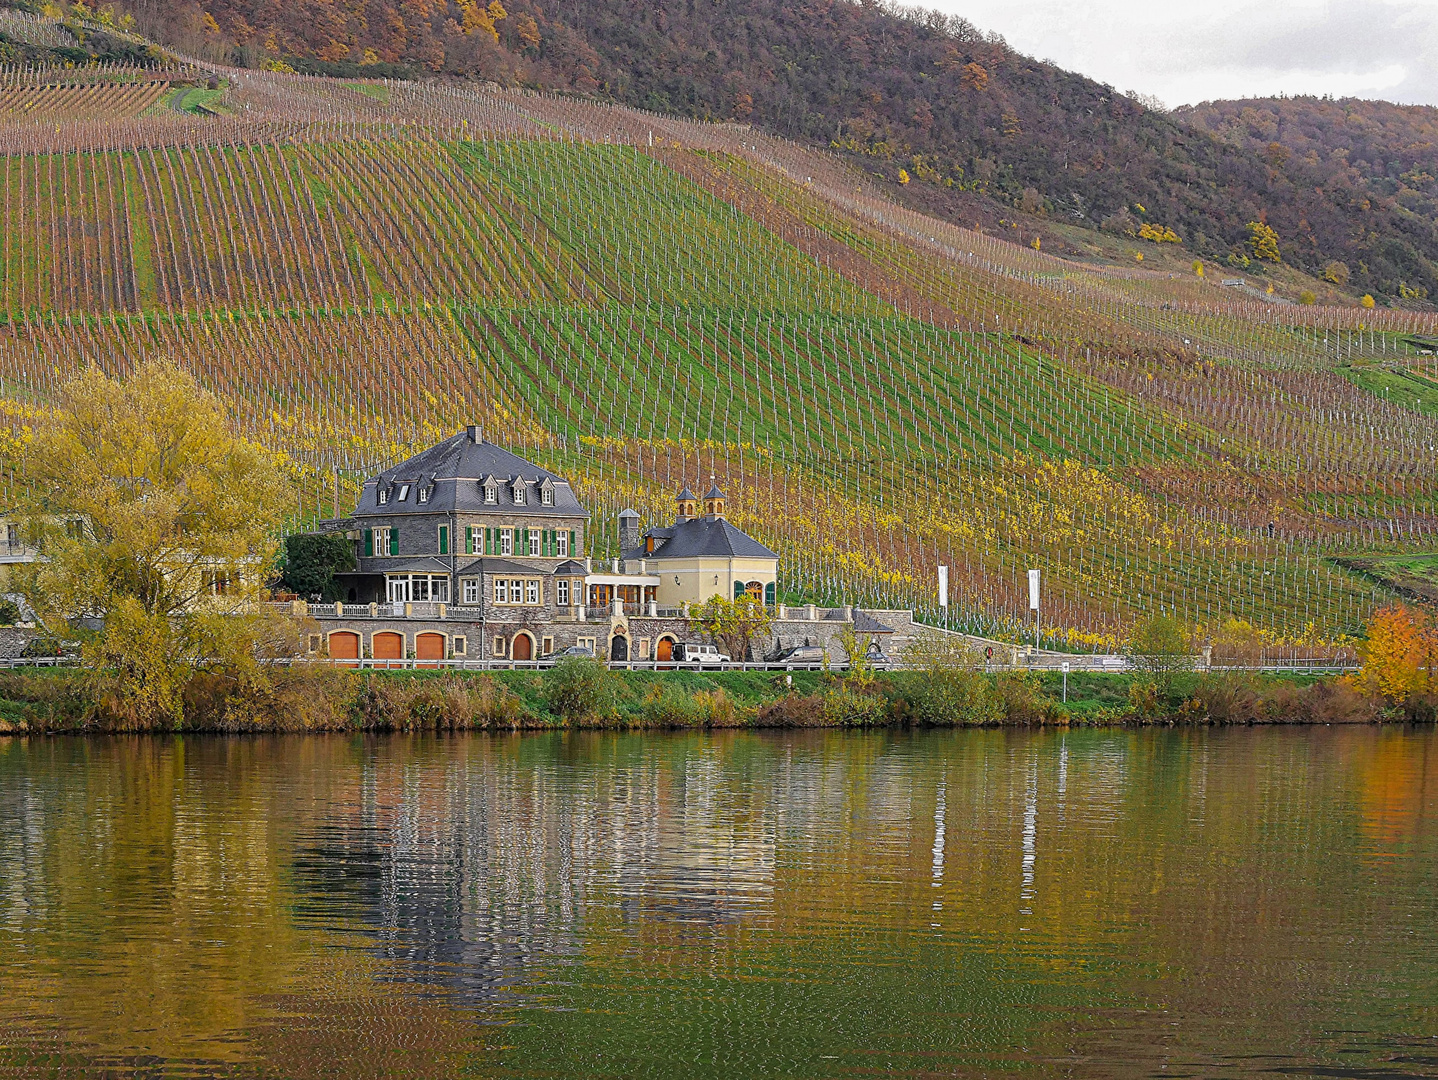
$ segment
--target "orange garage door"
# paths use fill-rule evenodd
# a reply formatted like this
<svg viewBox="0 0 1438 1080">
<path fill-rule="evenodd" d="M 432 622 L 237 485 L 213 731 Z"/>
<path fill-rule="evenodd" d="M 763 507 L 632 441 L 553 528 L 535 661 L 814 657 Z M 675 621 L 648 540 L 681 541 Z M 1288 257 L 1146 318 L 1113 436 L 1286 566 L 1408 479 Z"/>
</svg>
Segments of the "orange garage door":
<svg viewBox="0 0 1438 1080">
<path fill-rule="evenodd" d="M 391 632 L 383 632 L 374 634 L 372 641 L 373 656 L 376 661 L 383 660 L 400 660 L 404 658 L 404 639 L 402 634 Z M 376 665 L 380 666 L 392 666 L 390 665 Z"/>
<path fill-rule="evenodd" d="M 420 633 L 416 639 L 416 658 L 421 661 L 428 660 L 432 661 L 445 659 L 446 649 L 445 635 L 438 633 Z M 421 664 L 425 667 L 437 667 L 437 664 Z"/>
<path fill-rule="evenodd" d="M 329 654 L 331 658 L 339 660 L 355 660 L 359 659 L 360 638 L 357 633 L 349 632 L 334 632 L 329 637 Z M 344 664 L 339 666 L 352 667 L 359 666 L 356 664 Z"/>
</svg>

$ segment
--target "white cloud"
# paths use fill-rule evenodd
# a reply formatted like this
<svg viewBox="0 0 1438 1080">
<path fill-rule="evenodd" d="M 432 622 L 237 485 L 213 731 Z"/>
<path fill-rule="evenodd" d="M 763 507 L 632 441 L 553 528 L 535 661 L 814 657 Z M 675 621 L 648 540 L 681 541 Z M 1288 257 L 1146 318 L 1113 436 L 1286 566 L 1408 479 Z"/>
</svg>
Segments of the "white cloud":
<svg viewBox="0 0 1438 1080">
<path fill-rule="evenodd" d="M 981 29 L 1000 33 L 1016 48 L 1122 89 L 1155 95 L 1171 106 L 1215 99 L 1284 93 L 1387 98 L 1401 102 L 1438 105 L 1438 0 L 1354 0 L 1336 4 L 1321 0 L 1208 0 L 1203 4 L 1132 0 L 1028 0 L 1020 5 L 1008 0 L 929 0 L 935 7 L 964 16 Z"/>
</svg>

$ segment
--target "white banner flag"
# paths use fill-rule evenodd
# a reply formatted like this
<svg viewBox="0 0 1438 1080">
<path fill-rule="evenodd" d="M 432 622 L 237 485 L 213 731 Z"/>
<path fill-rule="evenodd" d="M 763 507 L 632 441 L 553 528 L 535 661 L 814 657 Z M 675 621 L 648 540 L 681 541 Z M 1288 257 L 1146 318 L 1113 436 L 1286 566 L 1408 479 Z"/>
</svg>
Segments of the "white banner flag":
<svg viewBox="0 0 1438 1080">
<path fill-rule="evenodd" d="M 938 577 L 939 603 L 941 607 L 947 607 L 949 602 L 948 599 L 948 588 L 949 584 L 948 569 L 948 565 L 940 565 L 938 568 Z"/>
<path fill-rule="evenodd" d="M 1031 568 L 1028 572 L 1029 594 L 1029 606 L 1031 610 L 1039 611 L 1040 581 L 1040 570 Z"/>
</svg>

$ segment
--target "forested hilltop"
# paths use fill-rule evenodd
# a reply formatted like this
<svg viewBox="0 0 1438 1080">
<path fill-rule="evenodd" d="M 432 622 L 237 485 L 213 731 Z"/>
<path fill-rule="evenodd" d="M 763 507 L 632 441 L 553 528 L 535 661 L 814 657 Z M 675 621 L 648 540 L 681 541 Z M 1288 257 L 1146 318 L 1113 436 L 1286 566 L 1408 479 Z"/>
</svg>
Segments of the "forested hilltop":
<svg viewBox="0 0 1438 1080">
<path fill-rule="evenodd" d="M 1295 145 L 1265 133 L 1271 124 L 1241 120 L 1248 103 L 1210 105 L 1172 113 L 1089 79 L 1025 56 L 959 17 L 848 0 L 677 0 L 640 5 L 618 0 L 360 0 L 115 0 L 145 31 L 188 54 L 254 67 L 283 65 L 332 75 L 453 75 L 574 92 L 686 117 L 749 123 L 776 134 L 838 149 L 897 186 L 912 204 L 964 223 L 990 219 L 993 206 L 1184 248 L 1249 273 L 1265 269 L 1263 237 L 1249 223 L 1271 226 L 1282 260 L 1354 294 L 1419 303 L 1438 294 L 1438 232 L 1433 169 L 1389 150 L 1382 133 L 1376 149 L 1341 161 L 1332 153 L 1351 137 L 1353 116 L 1387 134 L 1400 110 L 1380 103 L 1252 103 L 1306 134 Z"/>
</svg>

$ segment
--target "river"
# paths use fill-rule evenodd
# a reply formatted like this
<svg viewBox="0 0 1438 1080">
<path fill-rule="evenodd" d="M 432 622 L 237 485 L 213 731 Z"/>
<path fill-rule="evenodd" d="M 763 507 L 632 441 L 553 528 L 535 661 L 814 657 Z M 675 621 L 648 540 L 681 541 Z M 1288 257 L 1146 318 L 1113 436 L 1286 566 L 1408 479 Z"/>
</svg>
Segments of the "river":
<svg viewBox="0 0 1438 1080">
<path fill-rule="evenodd" d="M 0 1077 L 400 1077 L 1303 1076 L 1379 1078 L 1438 1074 L 1438 742 L 1432 729 L 1330 728 L 1249 729 L 361 736 L 0 739 Z"/>
</svg>

